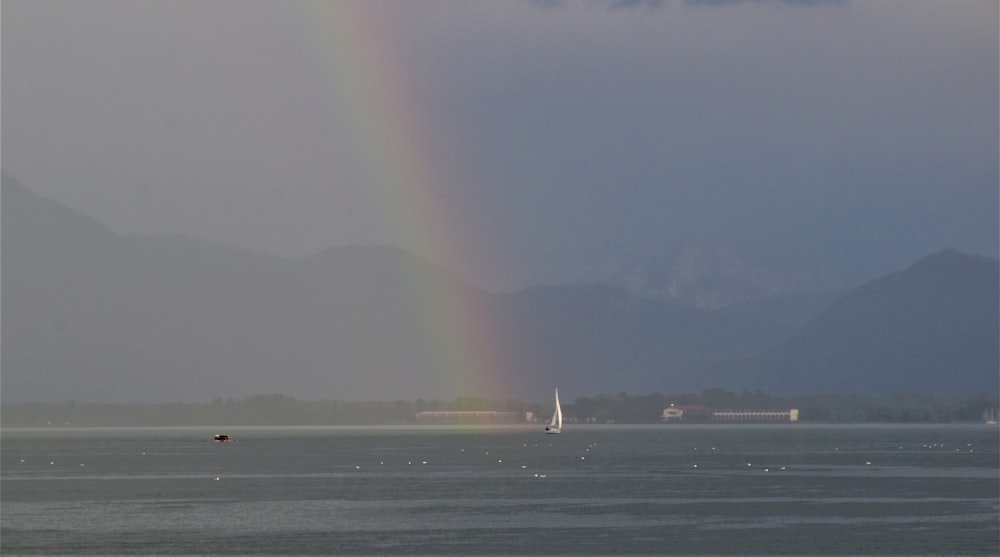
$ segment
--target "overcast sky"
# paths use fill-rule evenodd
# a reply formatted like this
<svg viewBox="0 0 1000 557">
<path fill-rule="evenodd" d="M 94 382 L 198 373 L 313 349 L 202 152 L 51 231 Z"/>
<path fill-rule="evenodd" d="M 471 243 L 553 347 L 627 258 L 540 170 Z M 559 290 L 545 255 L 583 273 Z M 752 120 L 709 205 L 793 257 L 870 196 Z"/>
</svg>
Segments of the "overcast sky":
<svg viewBox="0 0 1000 557">
<path fill-rule="evenodd" d="M 721 260 L 794 288 L 843 286 L 893 271 L 945 246 L 996 257 L 998 236 L 998 7 L 996 0 L 437 1 L 365 1 L 361 6 L 285 1 L 79 1 L 5 0 L 2 5 L 2 165 L 24 185 L 91 215 L 122 233 L 179 233 L 268 253 L 305 254 L 344 244 L 396 244 L 446 263 L 487 288 L 509 289 L 541 282 L 593 280 L 679 266 L 682 261 Z M 433 228 L 421 244 L 411 239 Z"/>
</svg>

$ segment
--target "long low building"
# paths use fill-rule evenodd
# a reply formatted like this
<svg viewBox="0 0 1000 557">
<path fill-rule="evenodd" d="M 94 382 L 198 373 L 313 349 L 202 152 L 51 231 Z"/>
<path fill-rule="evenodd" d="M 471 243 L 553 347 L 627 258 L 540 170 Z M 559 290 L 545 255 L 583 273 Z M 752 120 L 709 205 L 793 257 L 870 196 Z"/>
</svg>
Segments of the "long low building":
<svg viewBox="0 0 1000 557">
<path fill-rule="evenodd" d="M 723 422 L 795 422 L 799 420 L 798 409 L 790 409 L 788 410 L 735 410 L 713 411 L 712 414 L 714 421 Z"/>
<path fill-rule="evenodd" d="M 680 406 L 672 405 L 664 409 L 660 419 L 664 422 L 704 422 L 747 423 L 796 422 L 800 419 L 798 409 L 780 410 L 711 410 L 702 406 Z"/>
<path fill-rule="evenodd" d="M 494 411 L 424 411 L 416 414 L 416 422 L 422 424 L 507 424 L 522 423 L 526 421 L 526 414 L 522 412 Z"/>
</svg>

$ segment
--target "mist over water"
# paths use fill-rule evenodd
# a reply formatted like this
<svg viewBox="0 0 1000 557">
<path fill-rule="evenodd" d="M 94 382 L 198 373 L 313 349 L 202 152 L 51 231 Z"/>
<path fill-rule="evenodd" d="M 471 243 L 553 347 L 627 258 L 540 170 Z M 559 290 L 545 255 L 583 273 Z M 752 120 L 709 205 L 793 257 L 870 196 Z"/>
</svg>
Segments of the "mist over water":
<svg viewBox="0 0 1000 557">
<path fill-rule="evenodd" d="M 347 553 L 418 554 L 992 554 L 997 546 L 1000 481 L 997 430 L 988 426 L 575 426 L 558 435 L 542 435 L 538 427 L 400 427 L 231 428 L 231 443 L 215 443 L 208 428 L 17 429 L 3 431 L 2 472 L 3 503 L 1 548 L 4 553 L 69 554 L 342 554 Z"/>
</svg>

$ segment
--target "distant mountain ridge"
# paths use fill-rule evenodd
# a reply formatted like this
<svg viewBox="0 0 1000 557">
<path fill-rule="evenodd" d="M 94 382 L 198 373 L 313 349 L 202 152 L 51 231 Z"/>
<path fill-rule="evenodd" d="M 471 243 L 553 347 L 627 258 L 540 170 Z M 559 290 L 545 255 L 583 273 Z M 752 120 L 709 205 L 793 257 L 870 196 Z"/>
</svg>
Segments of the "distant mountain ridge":
<svg viewBox="0 0 1000 557">
<path fill-rule="evenodd" d="M 823 293 L 777 298 L 708 312 L 642 298 L 616 287 L 595 285 L 537 287 L 510 294 L 488 294 L 442 267 L 402 251 L 384 247 L 338 247 L 310 257 L 274 257 L 180 237 L 117 235 L 93 219 L 30 192 L 4 173 L 2 195 L 2 396 L 4 401 L 171 402 L 280 392 L 301 399 L 382 400 L 476 396 L 537 400 L 556 385 L 569 396 L 610 392 L 681 392 L 713 387 L 789 390 L 921 391 L 931 393 L 996 391 L 996 261 L 948 251 L 934 255 L 904 270 L 846 293 Z M 439 355 L 430 348 L 441 336 L 433 327 L 423 285 L 432 284 L 464 305 L 473 305 L 495 332 L 504 357 L 504 392 L 474 393 L 441 391 Z M 902 357 L 909 341 L 918 341 L 912 356 L 935 362 L 933 370 Z M 938 298 L 934 303 L 917 304 L 921 297 Z M 856 348 L 862 340 L 871 344 L 868 352 Z M 962 331 L 953 338 L 942 331 Z M 983 317 L 992 310 L 992 325 Z"/>
<path fill-rule="evenodd" d="M 740 378 L 743 383 L 777 393 L 794 393 L 809 389 L 818 392 L 886 395 L 901 391 L 945 395 L 963 394 L 971 392 L 996 393 L 1000 388 L 1000 296 L 998 288 L 998 263 L 995 259 L 968 255 L 948 249 L 919 260 L 908 268 L 866 283 L 839 299 L 787 341 L 754 358 L 728 366 L 719 380 Z"/>
</svg>

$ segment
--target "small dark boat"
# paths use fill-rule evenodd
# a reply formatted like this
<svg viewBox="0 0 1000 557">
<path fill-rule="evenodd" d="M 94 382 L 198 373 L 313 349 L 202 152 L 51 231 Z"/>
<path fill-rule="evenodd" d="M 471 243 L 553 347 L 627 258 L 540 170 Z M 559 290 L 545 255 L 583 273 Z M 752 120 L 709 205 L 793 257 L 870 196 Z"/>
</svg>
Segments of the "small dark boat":
<svg viewBox="0 0 1000 557">
<path fill-rule="evenodd" d="M 214 436 L 214 440 L 218 442 L 228 442 L 231 440 L 230 439 L 229 435 L 223 434 L 217 434 Z"/>
</svg>

